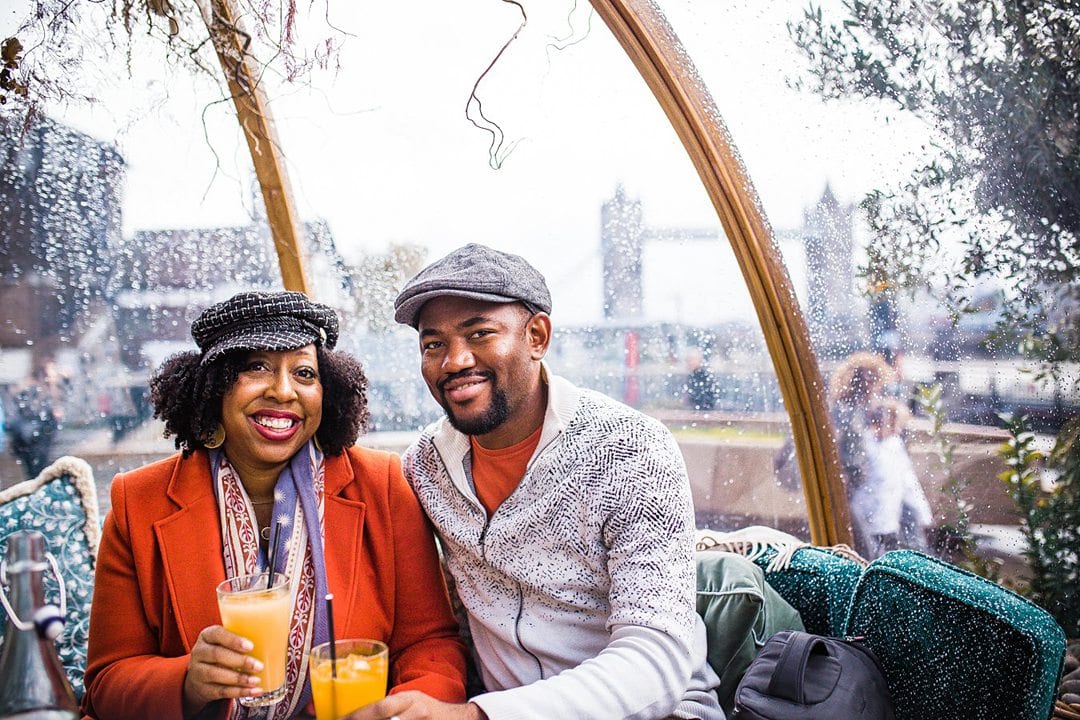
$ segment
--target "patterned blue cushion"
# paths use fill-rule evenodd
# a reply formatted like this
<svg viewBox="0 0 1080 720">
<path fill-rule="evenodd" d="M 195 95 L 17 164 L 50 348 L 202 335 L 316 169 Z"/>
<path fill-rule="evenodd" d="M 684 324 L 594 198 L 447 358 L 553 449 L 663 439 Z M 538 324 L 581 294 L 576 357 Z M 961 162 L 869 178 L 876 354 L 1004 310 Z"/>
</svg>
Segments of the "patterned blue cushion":
<svg viewBox="0 0 1080 720">
<path fill-rule="evenodd" d="M 1065 650 L 1065 634 L 1048 613 L 1021 597 L 989 581 L 934 558 L 911 551 L 892 551 L 870 564 L 856 588 L 848 621 L 847 634 L 865 636 L 867 645 L 878 655 L 892 694 L 898 720 L 942 720 L 960 718 L 975 720 L 1046 720 L 1051 714 Z"/>
<path fill-rule="evenodd" d="M 48 550 L 56 559 L 63 577 L 67 595 L 66 622 L 63 634 L 57 641 L 59 655 L 78 698 L 84 694 L 83 677 L 85 670 L 89 617 L 100 529 L 96 492 L 91 469 L 84 461 L 73 457 L 63 457 L 44 470 L 37 478 L 20 483 L 0 492 L 0 558 L 6 550 L 6 537 L 17 530 L 33 530 L 45 535 Z M 46 601 L 59 605 L 59 591 L 52 573 L 46 573 L 45 593 Z M 0 639 L 5 631 L 7 622 L 6 614 L 0 611 Z"/>
<path fill-rule="evenodd" d="M 843 636 L 850 601 L 863 570 L 859 562 L 822 548 L 812 547 L 802 547 L 795 551 L 788 566 L 784 569 L 770 572 L 767 568 L 777 552 L 771 548 L 754 560 L 765 572 L 765 579 L 780 595 L 798 611 L 807 631 L 816 634 L 838 637 Z"/>
</svg>

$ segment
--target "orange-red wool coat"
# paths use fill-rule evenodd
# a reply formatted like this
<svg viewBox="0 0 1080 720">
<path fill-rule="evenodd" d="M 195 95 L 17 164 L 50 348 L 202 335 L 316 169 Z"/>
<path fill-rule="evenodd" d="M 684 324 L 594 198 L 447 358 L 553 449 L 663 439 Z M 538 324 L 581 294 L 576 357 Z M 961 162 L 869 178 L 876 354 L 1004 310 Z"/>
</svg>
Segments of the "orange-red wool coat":
<svg viewBox="0 0 1080 720">
<path fill-rule="evenodd" d="M 221 623 L 214 589 L 225 577 L 219 517 L 206 453 L 200 450 L 185 460 L 179 455 L 115 477 L 111 487 L 112 508 L 105 522 L 96 571 L 91 617 L 84 712 L 102 720 L 181 720 L 182 686 L 191 649 L 203 627 Z M 334 598 L 335 635 L 380 639 L 389 645 L 391 662 L 389 684 L 393 691 L 416 689 L 448 702 L 464 702 L 464 651 L 448 601 L 431 530 L 401 472 L 399 458 L 389 453 L 353 448 L 338 457 L 326 457 L 324 517 L 327 581 Z"/>
</svg>

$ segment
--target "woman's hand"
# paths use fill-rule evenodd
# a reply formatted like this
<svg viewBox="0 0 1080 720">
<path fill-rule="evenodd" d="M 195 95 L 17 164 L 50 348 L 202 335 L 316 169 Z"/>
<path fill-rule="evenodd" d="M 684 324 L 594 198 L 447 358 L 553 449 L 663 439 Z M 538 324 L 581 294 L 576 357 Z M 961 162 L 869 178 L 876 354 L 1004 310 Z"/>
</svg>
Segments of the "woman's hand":
<svg viewBox="0 0 1080 720">
<path fill-rule="evenodd" d="M 473 703 L 457 704 L 446 703 L 435 699 L 419 691 L 406 691 L 391 695 L 380 701 L 366 706 L 343 718 L 343 720 L 487 720 L 487 717 L 479 707 Z"/>
<path fill-rule="evenodd" d="M 264 691 L 258 687 L 259 678 L 253 674 L 262 670 L 262 663 L 245 654 L 253 649 L 252 642 L 228 631 L 220 625 L 213 625 L 202 630 L 192 650 L 183 686 L 183 711 L 185 717 L 191 717 L 198 713 L 209 703 L 217 700 L 259 695 Z"/>
</svg>

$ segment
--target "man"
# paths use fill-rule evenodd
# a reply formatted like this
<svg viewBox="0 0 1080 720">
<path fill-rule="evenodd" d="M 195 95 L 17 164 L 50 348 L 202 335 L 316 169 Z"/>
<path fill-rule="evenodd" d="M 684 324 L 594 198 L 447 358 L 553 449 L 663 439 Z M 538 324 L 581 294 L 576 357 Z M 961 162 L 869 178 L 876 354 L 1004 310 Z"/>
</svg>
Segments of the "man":
<svg viewBox="0 0 1080 720">
<path fill-rule="evenodd" d="M 405 473 L 438 533 L 458 595 L 464 607 L 486 692 L 464 705 L 446 705 L 416 693 L 398 694 L 355 714 L 352 718 L 567 718 L 724 718 L 713 689 L 719 681 L 706 662 L 704 627 L 694 610 L 693 511 L 685 467 L 672 436 L 661 424 L 602 395 L 579 388 L 549 372 L 542 362 L 551 339 L 550 296 L 543 276 L 521 258 L 471 243 L 424 269 L 407 283 L 395 302 L 395 319 L 419 330 L 422 375 L 447 417 L 427 428 L 405 455 Z"/>
</svg>

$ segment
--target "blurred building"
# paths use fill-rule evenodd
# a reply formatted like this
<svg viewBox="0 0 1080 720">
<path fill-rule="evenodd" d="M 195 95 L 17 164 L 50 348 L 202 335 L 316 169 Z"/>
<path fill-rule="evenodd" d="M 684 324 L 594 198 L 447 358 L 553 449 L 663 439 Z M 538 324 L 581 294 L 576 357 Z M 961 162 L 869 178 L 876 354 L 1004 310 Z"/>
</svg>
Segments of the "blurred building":
<svg viewBox="0 0 1080 720">
<path fill-rule="evenodd" d="M 629 197 L 620 185 L 602 206 L 600 247 L 603 271 L 604 320 L 622 323 L 667 321 L 715 325 L 748 320 L 754 316 L 753 306 L 719 227 L 658 227 L 647 224 L 641 201 Z M 802 227 L 776 232 L 776 243 L 783 253 L 796 294 L 801 300 L 813 342 L 821 356 L 839 358 L 867 344 L 867 299 L 857 290 L 854 236 L 854 206 L 840 204 L 827 183 L 819 201 L 805 211 Z M 654 264 L 661 266 L 662 286 L 669 297 L 657 297 L 656 269 Z M 888 329 L 896 329 L 896 315 L 886 319 Z M 664 305 L 671 309 L 658 314 L 656 309 Z M 718 321 L 715 313 L 725 311 Z M 685 307 L 685 316 L 677 317 Z M 655 244 L 656 252 L 647 250 Z"/>
<path fill-rule="evenodd" d="M 840 358 L 866 345 L 866 324 L 867 302 L 855 289 L 856 272 L 854 248 L 854 206 L 841 204 L 834 195 L 830 186 L 826 184 L 822 197 L 813 207 L 804 211 L 804 222 L 800 232 L 805 246 L 807 289 L 806 320 L 816 351 L 825 358 Z"/>
<path fill-rule="evenodd" d="M 91 311 L 103 296 L 120 242 L 120 196 L 124 175 L 124 161 L 115 147 L 42 117 L 24 127 L 21 114 L 0 114 L 0 305 L 3 309 L 0 337 L 1 348 L 23 350 L 34 355 L 36 362 L 55 353 L 61 343 L 75 342 L 88 328 Z"/>
<path fill-rule="evenodd" d="M 645 231 L 641 202 L 627 197 L 623 187 L 618 185 L 613 198 L 603 203 L 601 209 L 601 250 L 603 261 L 603 315 L 605 320 L 641 320 L 643 309 L 642 258 Z"/>
</svg>

